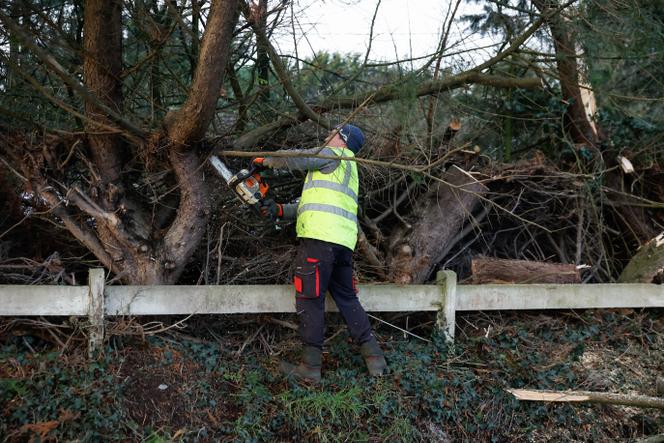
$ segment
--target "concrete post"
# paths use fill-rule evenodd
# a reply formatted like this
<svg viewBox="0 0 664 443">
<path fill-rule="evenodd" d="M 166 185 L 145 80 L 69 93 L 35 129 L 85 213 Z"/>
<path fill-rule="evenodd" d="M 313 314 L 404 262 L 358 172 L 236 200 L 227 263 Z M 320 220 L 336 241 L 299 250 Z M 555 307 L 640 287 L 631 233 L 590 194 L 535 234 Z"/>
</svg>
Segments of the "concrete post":
<svg viewBox="0 0 664 443">
<path fill-rule="evenodd" d="M 88 305 L 89 331 L 88 354 L 90 358 L 94 358 L 95 352 L 102 348 L 104 336 L 104 294 L 105 276 L 104 269 L 89 269 L 89 290 Z"/>
<path fill-rule="evenodd" d="M 457 276 L 452 270 L 444 270 L 437 273 L 437 283 L 440 287 L 441 297 L 441 305 L 437 315 L 437 327 L 444 332 L 446 340 L 450 343 L 454 343 L 455 325 L 456 299 Z"/>
</svg>

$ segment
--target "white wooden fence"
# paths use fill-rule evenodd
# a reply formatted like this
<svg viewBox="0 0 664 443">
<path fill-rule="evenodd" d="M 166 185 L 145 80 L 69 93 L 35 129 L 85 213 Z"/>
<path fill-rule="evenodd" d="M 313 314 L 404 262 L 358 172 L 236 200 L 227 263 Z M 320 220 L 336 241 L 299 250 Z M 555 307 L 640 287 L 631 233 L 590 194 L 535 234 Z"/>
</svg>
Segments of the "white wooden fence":
<svg viewBox="0 0 664 443">
<path fill-rule="evenodd" d="M 104 286 L 104 270 L 94 268 L 90 273 L 89 286 L 38 286 L 0 285 L 0 316 L 88 316 L 90 321 L 90 346 L 93 351 L 103 340 L 104 316 L 257 313 L 286 313 L 295 311 L 293 291 L 290 285 L 197 286 Z M 366 310 L 379 312 L 438 311 L 438 323 L 451 341 L 454 337 L 456 311 L 568 309 L 603 308 L 647 308 L 664 307 L 664 285 L 644 284 L 565 284 L 489 285 L 457 285 L 455 272 L 443 271 L 438 274 L 438 285 L 360 285 L 359 297 Z M 327 308 L 330 312 L 337 309 L 328 297 Z"/>
</svg>

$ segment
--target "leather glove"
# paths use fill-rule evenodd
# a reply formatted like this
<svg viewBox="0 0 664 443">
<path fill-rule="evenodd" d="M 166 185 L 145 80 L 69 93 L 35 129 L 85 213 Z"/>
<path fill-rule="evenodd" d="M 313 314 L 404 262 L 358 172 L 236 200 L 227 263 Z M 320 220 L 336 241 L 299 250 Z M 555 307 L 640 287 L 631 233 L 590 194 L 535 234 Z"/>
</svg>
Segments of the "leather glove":
<svg viewBox="0 0 664 443">
<path fill-rule="evenodd" d="M 283 217 L 283 206 L 277 203 L 271 199 L 260 201 L 259 205 L 259 209 L 261 216 L 266 217 L 273 219 Z"/>
</svg>

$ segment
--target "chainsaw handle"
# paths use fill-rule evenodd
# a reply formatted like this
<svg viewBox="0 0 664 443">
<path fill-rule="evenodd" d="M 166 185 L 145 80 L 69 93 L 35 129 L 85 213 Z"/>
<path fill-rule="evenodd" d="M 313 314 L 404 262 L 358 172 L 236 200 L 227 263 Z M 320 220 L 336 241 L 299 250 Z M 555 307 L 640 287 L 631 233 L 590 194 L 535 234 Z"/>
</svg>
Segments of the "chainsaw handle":
<svg viewBox="0 0 664 443">
<path fill-rule="evenodd" d="M 249 175 L 253 175 L 255 173 L 259 173 L 268 168 L 261 163 L 262 164 L 253 163 L 253 161 L 248 169 L 248 171 Z"/>
<path fill-rule="evenodd" d="M 262 166 L 252 163 L 249 167 L 238 172 L 233 178 L 233 184 L 240 182 L 260 172 L 266 168 Z"/>
</svg>

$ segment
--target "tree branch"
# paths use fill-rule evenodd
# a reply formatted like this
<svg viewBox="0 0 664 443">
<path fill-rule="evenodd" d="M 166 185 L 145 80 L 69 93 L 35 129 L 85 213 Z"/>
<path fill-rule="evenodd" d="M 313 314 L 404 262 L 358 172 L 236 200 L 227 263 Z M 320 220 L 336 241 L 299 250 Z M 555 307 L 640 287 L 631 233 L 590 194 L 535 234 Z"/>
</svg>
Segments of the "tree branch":
<svg viewBox="0 0 664 443">
<path fill-rule="evenodd" d="M 520 400 L 529 401 L 561 402 L 583 402 L 632 406 L 643 408 L 651 408 L 664 409 L 664 398 L 658 397 L 652 397 L 641 395 L 631 395 L 610 393 L 589 391 L 562 391 L 540 390 L 514 389 L 508 389 L 506 390 Z"/>
<path fill-rule="evenodd" d="M 233 30 L 237 21 L 237 8 L 238 0 L 216 0 L 212 3 L 201 45 L 196 72 L 187 99 L 181 108 L 177 111 L 169 112 L 164 121 L 169 139 L 177 146 L 181 147 L 202 139 L 214 115 L 216 105 L 224 78 L 225 70 L 229 54 Z"/>
<path fill-rule="evenodd" d="M 457 89 L 469 84 L 479 84 L 496 87 L 509 88 L 538 89 L 542 87 L 542 83 L 540 79 L 535 77 L 531 78 L 516 78 L 484 74 L 471 70 L 441 80 L 429 81 L 423 84 L 416 90 L 414 96 L 419 97 L 434 94 L 449 90 Z M 341 108 L 346 108 L 351 107 L 367 99 L 371 94 L 375 94 L 372 100 L 374 104 L 382 103 L 403 97 L 403 88 L 388 85 L 375 92 L 358 94 L 352 97 L 344 98 L 331 98 L 322 103 L 319 108 L 326 111 Z"/>
<path fill-rule="evenodd" d="M 57 195 L 48 189 L 48 187 L 40 183 L 33 183 L 33 187 L 37 192 L 49 205 L 54 215 L 61 219 L 65 226 L 73 236 L 95 255 L 103 264 L 106 267 L 113 272 L 117 272 L 114 262 L 97 237 L 91 230 L 75 222 L 73 219 L 62 206 L 62 202 Z"/>
<path fill-rule="evenodd" d="M 303 114 L 309 119 L 328 130 L 332 127 L 331 123 L 326 119 L 312 110 L 304 101 L 300 94 L 295 88 L 291 82 L 288 74 L 276 51 L 269 41 L 263 30 L 253 18 L 246 3 L 240 2 L 242 12 L 255 34 L 259 43 L 265 47 L 278 77 L 284 88 L 291 98 L 298 109 Z"/>
<path fill-rule="evenodd" d="M 539 89 L 543 86 L 540 79 L 535 77 L 529 78 L 517 78 L 484 74 L 472 70 L 440 80 L 426 82 L 416 90 L 415 96 L 420 97 L 460 88 L 469 84 L 481 84 L 489 86 L 507 88 Z M 403 97 L 403 88 L 389 85 L 372 92 L 362 93 L 351 97 L 343 98 L 330 98 L 315 107 L 320 113 L 345 108 L 351 108 L 369 99 L 374 104 L 386 102 Z M 260 142 L 264 137 L 277 131 L 297 124 L 305 120 L 306 116 L 302 114 L 290 114 L 276 121 L 254 129 L 244 134 L 233 142 L 233 146 L 238 149 L 249 147 Z"/>
</svg>

